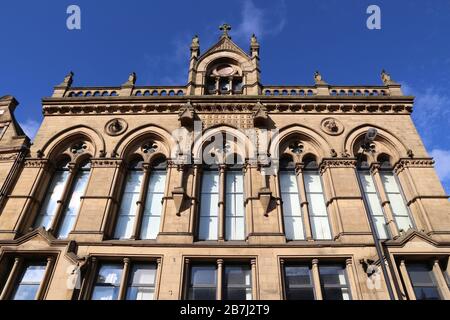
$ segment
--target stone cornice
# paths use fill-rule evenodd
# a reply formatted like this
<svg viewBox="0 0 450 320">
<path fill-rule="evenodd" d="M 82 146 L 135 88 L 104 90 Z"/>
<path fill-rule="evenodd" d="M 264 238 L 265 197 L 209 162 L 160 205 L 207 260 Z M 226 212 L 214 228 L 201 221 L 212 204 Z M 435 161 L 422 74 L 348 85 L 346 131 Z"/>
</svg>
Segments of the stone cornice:
<svg viewBox="0 0 450 320">
<path fill-rule="evenodd" d="M 402 158 L 395 164 L 394 169 L 395 173 L 397 174 L 401 172 L 406 168 L 413 168 L 411 167 L 418 168 L 433 168 L 435 163 L 435 161 L 431 158 Z"/>
<path fill-rule="evenodd" d="M 99 103 L 94 101 L 85 101 L 85 103 L 64 101 L 59 104 L 54 102 L 44 104 L 43 111 L 45 116 L 60 115 L 84 115 L 89 114 L 96 115 L 103 114 L 107 115 L 114 114 L 178 114 L 185 105 L 185 102 L 181 103 L 132 103 L 135 101 L 129 101 L 121 103 L 112 101 Z M 289 113 L 316 114 L 372 114 L 376 113 L 387 114 L 410 114 L 412 111 L 412 104 L 396 103 L 391 102 L 381 103 L 357 103 L 352 104 L 348 103 L 328 103 L 324 101 L 313 103 L 273 103 L 263 102 L 269 114 Z M 192 104 L 196 113 L 227 113 L 244 112 L 251 113 L 255 111 L 256 101 L 251 102 L 230 101 L 201 103 Z"/>
<path fill-rule="evenodd" d="M 331 168 L 356 168 L 357 162 L 356 158 L 324 158 L 319 166 L 319 169 L 322 174 L 326 169 Z"/>
<path fill-rule="evenodd" d="M 91 159 L 91 167 L 94 168 L 118 168 L 123 164 L 123 160 L 121 159 Z"/>
</svg>

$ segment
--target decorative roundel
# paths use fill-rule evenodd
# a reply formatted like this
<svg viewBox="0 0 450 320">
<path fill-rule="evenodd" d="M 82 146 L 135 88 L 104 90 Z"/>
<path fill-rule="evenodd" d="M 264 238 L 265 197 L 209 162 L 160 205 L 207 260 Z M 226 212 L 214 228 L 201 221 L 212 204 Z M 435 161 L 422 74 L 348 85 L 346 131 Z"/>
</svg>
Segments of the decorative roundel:
<svg viewBox="0 0 450 320">
<path fill-rule="evenodd" d="M 122 119 L 115 119 L 111 120 L 106 124 L 105 129 L 106 133 L 111 136 L 117 136 L 122 134 L 126 132 L 128 125 L 126 121 Z"/>
<path fill-rule="evenodd" d="M 339 135 L 343 133 L 344 129 L 344 127 L 340 121 L 334 118 L 327 118 L 322 121 L 321 126 L 322 131 L 330 135 Z"/>
</svg>

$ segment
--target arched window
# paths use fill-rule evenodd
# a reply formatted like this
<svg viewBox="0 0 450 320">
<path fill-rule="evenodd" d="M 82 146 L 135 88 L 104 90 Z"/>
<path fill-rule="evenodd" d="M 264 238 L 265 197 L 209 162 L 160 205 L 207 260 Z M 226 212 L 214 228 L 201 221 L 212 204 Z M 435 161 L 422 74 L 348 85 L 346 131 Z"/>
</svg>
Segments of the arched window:
<svg viewBox="0 0 450 320">
<path fill-rule="evenodd" d="M 300 204 L 299 189 L 297 182 L 297 176 L 295 170 L 295 165 L 291 156 L 286 155 L 281 158 L 280 165 L 280 174 L 279 172 L 281 196 L 283 203 L 283 212 L 285 232 L 286 238 L 289 240 L 305 240 L 305 235 L 303 221 L 303 217 Z"/>
<path fill-rule="evenodd" d="M 377 235 L 379 239 L 386 239 L 390 238 L 389 233 L 387 226 L 385 217 L 373 178 L 369 170 L 369 165 L 367 161 L 367 157 L 363 156 L 358 163 L 358 174 L 360 181 L 363 194 L 370 214 L 373 222 L 376 229 Z"/>
<path fill-rule="evenodd" d="M 332 239 L 328 215 L 327 211 L 323 189 L 321 176 L 318 169 L 318 165 L 314 156 L 310 155 L 304 157 L 304 177 L 306 198 L 308 203 L 309 213 L 313 238 L 319 240 Z"/>
<path fill-rule="evenodd" d="M 390 157 L 385 154 L 380 154 L 377 159 L 376 166 L 379 170 L 370 170 L 367 157 L 363 155 L 360 160 L 358 166 L 358 175 L 360 180 L 362 192 L 371 216 L 375 226 L 377 235 L 379 239 L 388 239 L 395 235 L 400 230 L 406 231 L 411 228 L 415 228 L 408 209 L 405 203 L 401 189 L 396 176 L 393 171 L 391 164 Z M 394 219 L 396 229 L 388 229 L 387 221 Z"/>
<path fill-rule="evenodd" d="M 312 155 L 306 155 L 301 163 L 296 168 L 291 156 L 285 156 L 281 158 L 280 169 L 280 191 L 283 202 L 283 213 L 286 238 L 289 240 L 304 240 L 305 238 L 319 240 L 328 240 L 332 239 L 330 224 L 325 202 L 321 177 L 315 157 Z"/>
<path fill-rule="evenodd" d="M 414 225 L 405 202 L 401 188 L 396 176 L 393 171 L 389 156 L 382 153 L 377 159 L 380 165 L 380 174 L 381 180 L 395 220 L 398 230 L 403 230 L 405 232 L 411 228 L 414 228 Z"/>
<path fill-rule="evenodd" d="M 245 218 L 244 195 L 244 176 L 242 166 L 238 156 L 233 158 L 239 159 L 232 165 L 208 166 L 204 166 L 202 178 L 200 199 L 199 226 L 198 236 L 199 240 L 225 240 L 229 241 L 236 240 L 245 240 Z"/>
<path fill-rule="evenodd" d="M 167 162 L 165 158 L 159 158 L 149 166 L 144 164 L 142 158 L 138 158 L 131 162 L 128 170 L 120 208 L 119 210 L 114 238 L 119 239 L 156 239 L 159 232 L 162 209 L 162 202 L 164 197 L 166 181 Z"/>
<path fill-rule="evenodd" d="M 35 223 L 35 227 L 43 227 L 49 231 L 54 233 L 59 239 L 65 239 L 73 229 L 76 221 L 82 198 L 86 189 L 90 174 L 90 160 L 84 161 L 73 170 L 70 170 L 69 163 L 70 159 L 65 159 L 60 162 L 54 175 L 48 192 L 40 212 Z"/>
</svg>

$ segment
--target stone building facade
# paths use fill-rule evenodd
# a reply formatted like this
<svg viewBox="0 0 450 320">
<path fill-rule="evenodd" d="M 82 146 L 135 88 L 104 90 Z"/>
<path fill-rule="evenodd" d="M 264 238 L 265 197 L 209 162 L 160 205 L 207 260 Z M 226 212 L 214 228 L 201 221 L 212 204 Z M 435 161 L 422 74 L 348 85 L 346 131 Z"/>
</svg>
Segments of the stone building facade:
<svg viewBox="0 0 450 320">
<path fill-rule="evenodd" d="M 52 96 L 42 100 L 44 119 L 32 147 L 12 116 L 18 101 L 8 96 L 0 99 L 0 181 L 2 189 L 0 207 L 0 299 L 76 300 L 81 299 L 235 299 L 239 300 L 326 299 L 381 300 L 450 299 L 450 203 L 411 119 L 414 97 L 404 95 L 400 86 L 383 70 L 381 86 L 336 86 L 327 84 L 318 71 L 314 76 L 315 84 L 310 86 L 265 86 L 260 82 L 259 44 L 255 36 L 251 37 L 250 51 L 246 52 L 236 45 L 228 34 L 229 26 L 224 24 L 219 42 L 201 54 L 198 36 L 192 40 L 188 85 L 159 87 L 137 86 L 135 73 L 119 87 L 73 87 L 71 73 L 55 88 Z"/>
</svg>

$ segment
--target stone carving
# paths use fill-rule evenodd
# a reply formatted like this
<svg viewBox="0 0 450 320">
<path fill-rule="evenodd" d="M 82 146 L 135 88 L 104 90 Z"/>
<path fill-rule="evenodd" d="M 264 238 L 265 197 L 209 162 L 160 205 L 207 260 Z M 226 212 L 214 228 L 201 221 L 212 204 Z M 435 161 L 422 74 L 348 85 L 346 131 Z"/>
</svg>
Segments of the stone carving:
<svg viewBox="0 0 450 320">
<path fill-rule="evenodd" d="M 322 85 L 327 84 L 325 83 L 327 82 L 323 81 L 322 76 L 319 71 L 316 71 L 314 75 L 314 80 L 316 85 Z"/>
<path fill-rule="evenodd" d="M 78 155 L 84 153 L 85 151 L 88 147 L 86 143 L 82 142 L 80 142 L 73 144 L 70 148 L 70 152 L 74 154 L 74 155 Z"/>
<path fill-rule="evenodd" d="M 134 86 L 136 82 L 137 77 L 135 72 L 132 72 L 129 76 L 127 82 L 124 83 L 123 86 Z"/>
<path fill-rule="evenodd" d="M 144 144 L 141 148 L 141 151 L 145 154 L 149 154 L 157 152 L 158 146 L 154 141 L 149 141 L 149 142 Z"/>
<path fill-rule="evenodd" d="M 340 135 L 344 131 L 344 127 L 337 119 L 333 118 L 327 118 L 322 121 L 321 126 L 322 131 L 330 135 Z"/>
<path fill-rule="evenodd" d="M 264 126 L 267 124 L 268 116 L 267 109 L 259 100 L 255 107 L 255 111 L 253 114 L 254 125 L 257 126 Z"/>
<path fill-rule="evenodd" d="M 113 136 L 117 136 L 122 134 L 126 132 L 128 125 L 126 121 L 122 119 L 117 118 L 117 119 L 110 120 L 106 125 L 105 127 L 105 131 L 108 135 Z"/>
<path fill-rule="evenodd" d="M 227 38 L 231 39 L 231 37 L 229 35 L 229 30 L 230 32 L 232 28 L 229 24 L 223 23 L 225 24 L 222 24 L 219 28 L 223 33 L 221 37 L 222 38 Z"/>
<path fill-rule="evenodd" d="M 385 72 L 387 71 L 383 69 L 381 73 L 381 77 L 382 81 L 385 85 L 394 85 L 399 84 L 392 80 L 392 79 L 389 73 Z"/>
<path fill-rule="evenodd" d="M 195 35 L 192 40 L 191 47 L 194 48 L 198 48 L 200 44 L 199 42 L 199 38 L 198 35 Z"/>
<path fill-rule="evenodd" d="M 70 87 L 72 85 L 74 73 L 72 71 L 68 73 L 65 77 L 63 81 L 59 86 L 64 87 Z"/>
<path fill-rule="evenodd" d="M 293 143 L 289 146 L 290 151 L 295 154 L 297 155 L 301 154 L 304 150 L 304 145 L 299 141 L 297 141 Z"/>
<path fill-rule="evenodd" d="M 179 119 L 181 126 L 188 128 L 192 127 L 194 123 L 195 117 L 195 110 L 190 101 L 188 101 L 188 103 L 180 110 L 179 115 Z"/>
</svg>

